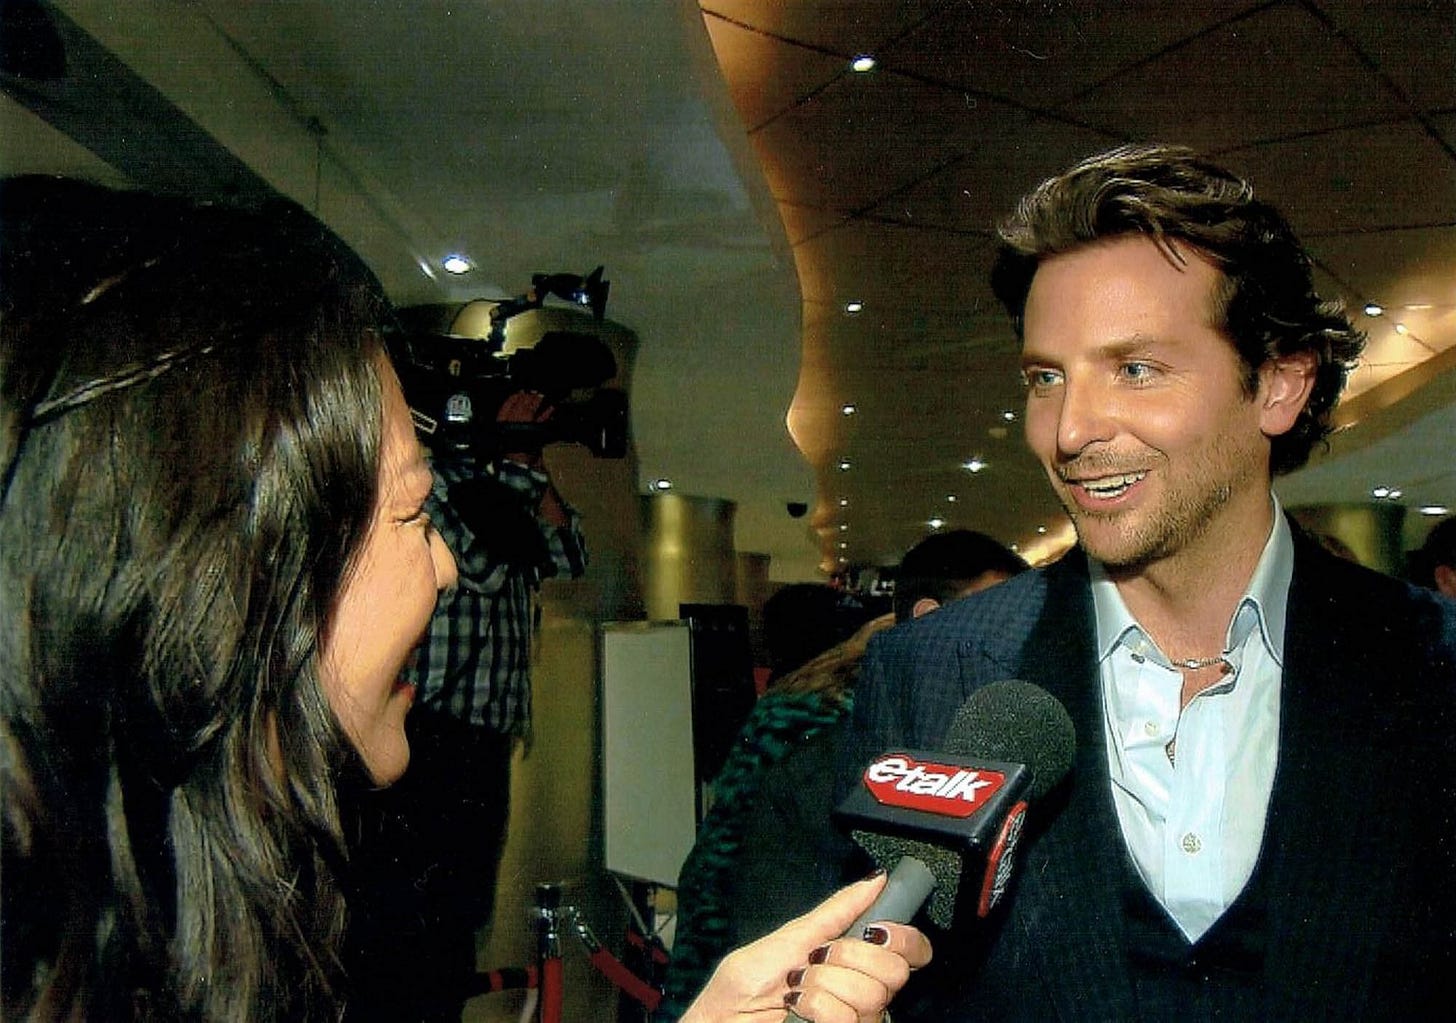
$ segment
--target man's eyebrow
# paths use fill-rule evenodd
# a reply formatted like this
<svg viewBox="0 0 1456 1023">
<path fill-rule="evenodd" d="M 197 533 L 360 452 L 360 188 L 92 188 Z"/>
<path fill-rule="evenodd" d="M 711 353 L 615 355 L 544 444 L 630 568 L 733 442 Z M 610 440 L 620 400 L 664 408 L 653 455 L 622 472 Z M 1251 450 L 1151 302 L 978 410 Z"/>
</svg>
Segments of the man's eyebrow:
<svg viewBox="0 0 1456 1023">
<path fill-rule="evenodd" d="M 1146 334 L 1137 334 L 1126 337 L 1101 344 L 1092 349 L 1089 354 L 1093 357 L 1103 359 L 1120 359 L 1147 353 L 1167 343 L 1164 338 Z M 1044 353 L 1031 348 L 1022 352 L 1020 360 L 1022 366 L 1046 364 L 1058 362 Z"/>
</svg>

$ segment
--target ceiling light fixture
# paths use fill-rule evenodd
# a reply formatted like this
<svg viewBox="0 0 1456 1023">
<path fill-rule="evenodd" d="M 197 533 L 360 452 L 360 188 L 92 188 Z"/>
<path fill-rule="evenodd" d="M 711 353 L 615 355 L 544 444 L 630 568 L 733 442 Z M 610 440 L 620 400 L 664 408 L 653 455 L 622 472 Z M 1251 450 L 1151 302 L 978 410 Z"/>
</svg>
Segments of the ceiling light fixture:
<svg viewBox="0 0 1456 1023">
<path fill-rule="evenodd" d="M 1388 500 L 1398 500 L 1403 496 L 1403 492 L 1400 488 L 1384 485 L 1380 485 L 1373 488 L 1371 492 L 1371 496 L 1377 499 Z"/>
<path fill-rule="evenodd" d="M 840 460 L 838 463 L 838 469 L 841 471 L 848 471 L 851 467 L 851 463 L 849 459 L 845 458 Z"/>
<path fill-rule="evenodd" d="M 672 489 L 673 484 L 668 478 L 658 478 L 650 484 L 651 489 L 658 492 L 664 492 Z"/>
<path fill-rule="evenodd" d="M 877 60 L 873 55 L 861 53 L 854 56 L 851 61 L 850 67 L 853 72 L 862 74 L 873 70 L 877 65 Z"/>
<path fill-rule="evenodd" d="M 962 468 L 972 473 L 979 473 L 987 467 L 987 463 L 978 456 L 973 456 L 962 463 Z"/>
<path fill-rule="evenodd" d="M 1002 419 L 1007 422 L 1014 422 L 1017 418 L 1017 413 L 1013 410 L 1006 410 L 1002 412 Z"/>
<path fill-rule="evenodd" d="M 845 314 L 854 315 L 859 313 L 863 310 L 864 306 L 863 302 L 856 300 L 851 300 L 845 304 L 844 308 Z"/>
<path fill-rule="evenodd" d="M 1450 509 L 1446 505 L 1436 504 L 1429 505 L 1424 505 L 1419 508 L 1419 513 L 1424 516 L 1434 517 L 1447 515 Z"/>
<path fill-rule="evenodd" d="M 845 523 L 841 523 L 838 527 L 840 532 L 846 532 L 850 529 L 849 524 Z"/>
<path fill-rule="evenodd" d="M 846 403 L 841 408 L 841 412 L 845 417 L 854 415 L 857 411 L 857 406 L 852 403 Z"/>
<path fill-rule="evenodd" d="M 1384 307 L 1375 302 L 1369 302 L 1364 307 L 1364 313 L 1370 317 L 1378 317 L 1384 314 Z"/>
<path fill-rule="evenodd" d="M 474 269 L 474 263 L 466 256 L 456 253 L 452 253 L 443 259 L 441 265 L 445 271 L 453 275 L 463 275 Z"/>
<path fill-rule="evenodd" d="M 940 530 L 945 524 L 945 520 L 938 516 L 928 519 L 927 524 L 931 530 Z"/>
<path fill-rule="evenodd" d="M 957 495 L 953 494 L 949 494 L 946 499 L 948 503 L 954 503 L 958 500 Z"/>
<path fill-rule="evenodd" d="M 1405 323 L 1398 322 L 1394 324 L 1394 329 L 1397 334 L 1403 336 L 1409 334 L 1409 329 Z"/>
<path fill-rule="evenodd" d="M 849 507 L 849 498 L 840 498 L 838 503 L 840 508 Z"/>
</svg>

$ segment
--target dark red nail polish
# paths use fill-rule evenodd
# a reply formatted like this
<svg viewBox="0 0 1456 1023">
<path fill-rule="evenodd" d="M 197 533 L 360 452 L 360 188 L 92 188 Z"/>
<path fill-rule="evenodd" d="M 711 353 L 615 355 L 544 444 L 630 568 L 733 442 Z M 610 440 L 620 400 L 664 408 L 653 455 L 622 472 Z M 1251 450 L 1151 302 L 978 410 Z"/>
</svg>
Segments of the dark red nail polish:
<svg viewBox="0 0 1456 1023">
<path fill-rule="evenodd" d="M 810 952 L 808 958 L 809 964 L 823 964 L 827 959 L 829 952 L 829 945 L 821 945 Z"/>
<path fill-rule="evenodd" d="M 864 941 L 877 945 L 888 945 L 890 937 L 888 930 L 882 926 L 872 925 L 865 928 L 862 936 Z"/>
<path fill-rule="evenodd" d="M 786 979 L 787 985 L 791 988 L 795 988 L 799 986 L 803 979 L 806 972 L 804 968 L 797 968 L 789 972 Z"/>
<path fill-rule="evenodd" d="M 796 990 L 792 990 L 785 995 L 784 1000 L 785 1006 L 792 1008 L 797 1005 L 802 995 L 802 991 Z"/>
</svg>

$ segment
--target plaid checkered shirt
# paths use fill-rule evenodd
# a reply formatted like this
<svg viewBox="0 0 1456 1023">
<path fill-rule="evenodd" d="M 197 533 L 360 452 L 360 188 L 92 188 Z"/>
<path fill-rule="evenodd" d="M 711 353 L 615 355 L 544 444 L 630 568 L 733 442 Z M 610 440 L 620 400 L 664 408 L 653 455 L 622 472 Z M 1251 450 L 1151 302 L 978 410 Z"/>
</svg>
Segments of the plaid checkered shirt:
<svg viewBox="0 0 1456 1023">
<path fill-rule="evenodd" d="M 543 520 L 537 511 L 550 480 L 547 474 L 504 459 L 481 467 L 472 462 L 437 460 L 433 466 L 434 484 L 425 508 L 458 563 L 458 586 L 440 596 L 427 633 L 405 674 L 417 687 L 417 705 L 505 734 L 524 734 L 529 727 L 531 698 L 531 635 L 535 622 L 534 598 L 542 579 L 560 575 L 575 579 L 585 571 L 586 550 L 578 512 L 567 505 L 568 525 L 559 527 Z M 467 525 L 460 507 L 449 499 L 450 489 L 483 473 L 495 480 L 505 501 L 519 501 L 519 511 L 532 517 L 544 543 L 523 560 L 523 552 L 495 535 L 479 535 Z"/>
</svg>

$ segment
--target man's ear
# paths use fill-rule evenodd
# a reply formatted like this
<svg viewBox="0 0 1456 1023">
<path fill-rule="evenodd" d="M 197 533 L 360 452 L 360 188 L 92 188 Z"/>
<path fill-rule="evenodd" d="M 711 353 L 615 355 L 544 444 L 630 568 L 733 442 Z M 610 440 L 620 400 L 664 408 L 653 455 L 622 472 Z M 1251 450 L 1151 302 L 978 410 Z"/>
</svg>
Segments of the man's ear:
<svg viewBox="0 0 1456 1023">
<path fill-rule="evenodd" d="M 917 618 L 936 610 L 941 606 L 940 602 L 932 598 L 926 597 L 922 597 L 916 601 L 912 607 L 911 614 L 911 618 Z"/>
<path fill-rule="evenodd" d="M 1434 567 L 1434 580 L 1437 591 L 1448 597 L 1456 597 L 1456 568 L 1445 564 Z"/>
<path fill-rule="evenodd" d="M 1260 403 L 1260 424 L 1262 432 L 1269 437 L 1278 436 L 1288 432 L 1294 425 L 1308 401 L 1315 382 L 1316 358 L 1312 352 L 1300 352 L 1289 355 L 1271 358 L 1259 369 L 1259 388 L 1256 400 Z"/>
</svg>

